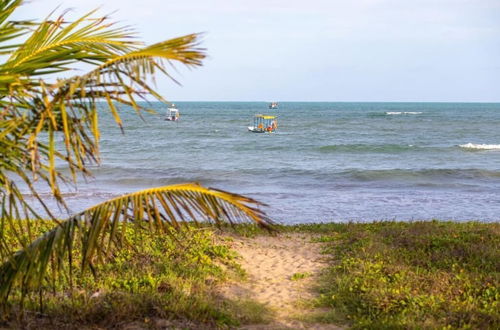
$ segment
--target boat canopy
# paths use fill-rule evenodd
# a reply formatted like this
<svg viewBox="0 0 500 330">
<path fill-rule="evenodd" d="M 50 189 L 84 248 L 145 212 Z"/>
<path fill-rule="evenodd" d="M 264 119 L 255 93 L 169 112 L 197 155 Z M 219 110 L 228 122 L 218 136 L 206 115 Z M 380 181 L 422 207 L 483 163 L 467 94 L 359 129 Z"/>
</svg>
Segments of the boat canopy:
<svg viewBox="0 0 500 330">
<path fill-rule="evenodd" d="M 259 114 L 254 116 L 256 117 L 254 118 L 260 118 L 268 120 L 269 119 L 274 119 L 277 117 L 275 116 L 263 115 Z"/>
</svg>

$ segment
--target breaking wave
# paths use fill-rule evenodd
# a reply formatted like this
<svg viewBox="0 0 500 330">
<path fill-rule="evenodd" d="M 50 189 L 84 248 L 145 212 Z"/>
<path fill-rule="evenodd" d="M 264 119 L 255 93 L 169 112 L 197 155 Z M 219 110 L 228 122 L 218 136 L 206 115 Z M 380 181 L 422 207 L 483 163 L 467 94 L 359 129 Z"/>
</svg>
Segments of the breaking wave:
<svg viewBox="0 0 500 330">
<path fill-rule="evenodd" d="M 478 144 L 469 143 L 460 145 L 458 146 L 465 149 L 474 150 L 500 150 L 500 144 Z"/>
<path fill-rule="evenodd" d="M 413 112 L 409 111 L 411 112 L 385 112 L 386 115 L 416 115 L 424 113 L 422 112 Z"/>
<path fill-rule="evenodd" d="M 325 153 L 337 152 L 354 153 L 365 153 L 363 152 L 372 153 L 395 153 L 402 152 L 413 151 L 417 148 L 413 145 L 404 145 L 390 144 L 376 145 L 354 144 L 342 144 L 340 145 L 329 145 L 320 147 L 318 151 Z"/>
</svg>

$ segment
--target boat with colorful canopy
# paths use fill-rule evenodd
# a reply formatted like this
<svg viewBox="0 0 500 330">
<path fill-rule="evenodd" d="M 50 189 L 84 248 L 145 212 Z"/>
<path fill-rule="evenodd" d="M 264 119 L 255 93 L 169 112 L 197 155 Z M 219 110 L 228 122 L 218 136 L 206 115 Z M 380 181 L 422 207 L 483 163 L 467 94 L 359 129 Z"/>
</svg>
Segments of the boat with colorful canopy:
<svg viewBox="0 0 500 330">
<path fill-rule="evenodd" d="M 277 117 L 275 116 L 266 115 L 260 114 L 258 114 L 254 116 L 254 125 L 252 126 L 248 126 L 248 130 L 255 133 L 271 133 L 276 131 L 277 127 Z"/>
</svg>

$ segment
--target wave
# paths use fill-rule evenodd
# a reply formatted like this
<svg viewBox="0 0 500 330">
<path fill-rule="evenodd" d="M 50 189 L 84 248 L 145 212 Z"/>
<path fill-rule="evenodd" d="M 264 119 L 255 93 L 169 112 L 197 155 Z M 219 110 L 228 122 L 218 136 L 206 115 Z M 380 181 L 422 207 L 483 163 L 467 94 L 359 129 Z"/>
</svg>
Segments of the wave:
<svg viewBox="0 0 500 330">
<path fill-rule="evenodd" d="M 422 112 L 416 112 L 410 111 L 407 111 L 403 112 L 385 112 L 386 115 L 416 115 L 424 113 Z"/>
<path fill-rule="evenodd" d="M 394 180 L 409 180 L 413 181 L 428 180 L 428 179 L 435 180 L 464 179 L 474 180 L 487 179 L 500 179 L 500 171 L 476 169 L 420 169 L 416 170 L 412 169 L 389 169 L 387 170 L 352 170 L 344 172 L 343 174 L 356 180 L 363 181 Z"/>
<path fill-rule="evenodd" d="M 329 145 L 320 147 L 318 151 L 327 153 L 330 152 L 338 152 L 357 153 L 361 152 L 384 153 L 392 153 L 399 152 L 414 151 L 418 148 L 413 145 L 409 145 L 387 144 L 379 145 L 357 144 L 342 144 L 340 145 Z"/>
<path fill-rule="evenodd" d="M 66 199 L 70 199 L 74 198 L 78 199 L 85 198 L 91 198 L 108 199 L 116 197 L 122 195 L 123 193 L 116 192 L 90 191 L 77 191 L 73 192 L 64 192 L 60 195 Z M 53 194 L 50 192 L 42 192 L 38 194 L 42 199 L 48 199 L 53 198 Z M 30 198 L 36 196 L 31 193 L 27 192 L 22 194 L 24 196 Z"/>
<path fill-rule="evenodd" d="M 465 149 L 474 150 L 500 150 L 500 144 L 478 144 L 469 143 L 460 145 L 458 146 Z"/>
<path fill-rule="evenodd" d="M 450 178 L 463 179 L 500 179 L 500 170 L 495 170 L 471 168 L 414 168 L 370 169 L 338 169 L 325 167 L 319 168 L 300 168 L 294 167 L 273 166 L 269 167 L 244 168 L 202 170 L 188 169 L 164 169 L 160 170 L 146 169 L 124 169 L 116 167 L 106 169 L 95 176 L 89 185 L 114 184 L 123 185 L 135 188 L 146 186 L 155 186 L 197 181 L 206 184 L 248 184 L 259 178 L 266 177 L 272 179 L 294 179 L 290 182 L 295 182 L 298 178 L 308 180 L 313 179 L 353 179 L 357 181 L 383 180 L 428 179 Z M 401 150 L 415 148 L 410 146 L 402 146 Z M 338 146 L 325 146 L 327 151 L 330 147 L 334 150 Z M 349 147 L 348 144 L 340 147 Z M 114 185 L 106 188 L 112 189 Z"/>
</svg>

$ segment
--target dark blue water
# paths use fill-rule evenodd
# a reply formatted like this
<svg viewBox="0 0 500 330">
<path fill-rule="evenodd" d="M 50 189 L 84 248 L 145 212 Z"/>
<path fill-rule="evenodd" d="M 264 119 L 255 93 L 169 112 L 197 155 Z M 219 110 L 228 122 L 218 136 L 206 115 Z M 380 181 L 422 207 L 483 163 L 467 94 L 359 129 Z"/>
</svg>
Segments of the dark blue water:
<svg viewBox="0 0 500 330">
<path fill-rule="evenodd" d="M 127 108 L 122 112 L 126 135 L 121 134 L 111 116 L 104 109 L 101 122 L 102 136 L 102 165 L 94 170 L 95 177 L 87 184 L 81 184 L 76 194 L 68 195 L 68 201 L 74 212 L 110 197 L 148 187 L 184 182 L 197 181 L 205 185 L 251 196 L 269 204 L 268 214 L 275 220 L 285 223 L 356 220 L 361 221 L 390 219 L 407 220 L 425 219 L 498 221 L 500 217 L 500 104 L 426 103 L 281 103 L 278 110 L 269 110 L 264 102 L 198 103 L 178 103 L 180 122 L 168 122 L 163 120 L 166 109 L 157 103 L 153 104 L 159 115 L 144 114 L 144 122 Z M 246 131 L 256 113 L 278 115 L 279 126 L 276 134 L 257 134 Z"/>
</svg>

